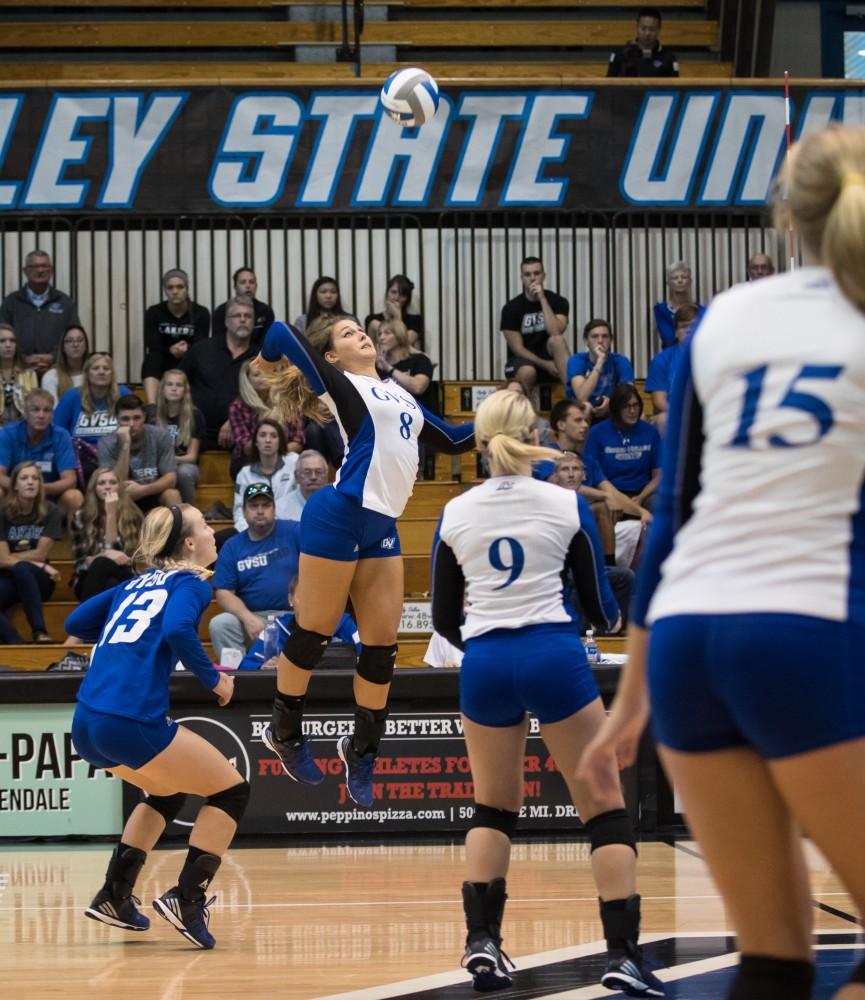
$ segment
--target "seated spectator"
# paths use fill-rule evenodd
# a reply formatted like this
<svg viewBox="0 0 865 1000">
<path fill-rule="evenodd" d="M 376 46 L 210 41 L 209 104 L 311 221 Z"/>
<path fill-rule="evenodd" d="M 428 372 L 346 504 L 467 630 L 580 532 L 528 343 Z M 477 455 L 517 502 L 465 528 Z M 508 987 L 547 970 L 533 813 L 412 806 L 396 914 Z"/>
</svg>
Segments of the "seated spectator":
<svg viewBox="0 0 865 1000">
<path fill-rule="evenodd" d="M 84 499 L 78 487 L 78 465 L 71 437 L 68 432 L 53 423 L 53 402 L 49 393 L 41 389 L 33 389 L 25 400 L 24 419 L 0 430 L 0 495 L 7 494 L 11 488 L 10 470 L 24 461 L 34 463 L 42 474 L 44 494 L 53 502 L 57 503 L 68 518 L 82 506 Z"/>
<path fill-rule="evenodd" d="M 376 363 L 377 371 L 382 378 L 390 378 L 395 384 L 409 393 L 431 412 L 437 413 L 439 409 L 432 381 L 434 366 L 428 356 L 411 346 L 407 327 L 401 320 L 387 317 L 379 325 L 375 340 L 378 353 Z"/>
<path fill-rule="evenodd" d="M 165 371 L 179 367 L 192 345 L 209 337 L 210 329 L 210 314 L 207 309 L 191 300 L 189 296 L 189 279 L 186 271 L 176 268 L 165 272 L 162 282 L 166 299 L 147 308 L 144 319 L 144 332 L 145 354 L 142 366 L 142 377 L 147 404 L 155 404 L 160 380 Z"/>
<path fill-rule="evenodd" d="M 256 344 L 260 344 L 268 328 L 275 320 L 274 313 L 270 305 L 256 298 L 257 286 L 257 278 L 253 270 L 247 267 L 241 267 L 233 273 L 232 280 L 235 298 L 249 299 L 252 303 L 254 312 L 252 339 Z M 212 321 L 212 337 L 217 338 L 224 337 L 226 330 L 226 314 L 231 298 L 214 311 Z"/>
<path fill-rule="evenodd" d="M 113 469 L 104 466 L 96 469 L 88 485 L 83 508 L 75 513 L 70 521 L 74 563 L 73 589 L 79 601 L 85 600 L 135 576 L 132 558 L 139 542 L 144 517 L 134 502 L 126 495 L 123 486 Z"/>
<path fill-rule="evenodd" d="M 40 377 L 52 366 L 64 331 L 71 326 L 80 324 L 76 305 L 70 297 L 52 286 L 53 267 L 50 255 L 37 248 L 26 255 L 24 269 L 25 283 L 19 290 L 8 295 L 0 306 L 0 322 L 11 325 L 16 332 L 20 351 L 26 366 L 33 369 Z"/>
<path fill-rule="evenodd" d="M 553 436 L 549 421 L 538 412 L 533 398 L 526 390 L 522 383 L 516 380 L 506 380 L 501 387 L 501 390 L 518 392 L 526 397 L 531 402 L 536 414 L 535 427 L 538 432 L 540 445 L 546 447 L 550 445 L 553 440 Z M 488 462 L 485 452 L 483 456 L 484 461 Z"/>
<path fill-rule="evenodd" d="M 84 365 L 84 379 L 80 388 L 71 388 L 60 398 L 54 413 L 54 422 L 71 434 L 87 479 L 98 463 L 96 448 L 103 437 L 113 434 L 117 428 L 115 405 L 120 397 L 129 394 L 130 390 L 125 386 L 117 385 L 112 356 L 106 353 L 96 352 L 89 356 Z"/>
<path fill-rule="evenodd" d="M 16 336 L 12 326 L 0 322 L 0 383 L 3 393 L 3 404 L 0 413 L 0 425 L 4 425 L 20 420 L 24 413 L 24 400 L 30 392 L 38 387 L 39 381 L 35 371 L 26 366 L 19 352 Z"/>
<path fill-rule="evenodd" d="M 200 341 L 193 345 L 181 365 L 189 380 L 193 401 L 204 415 L 206 428 L 205 448 L 231 449 L 233 441 L 231 428 L 228 418 L 229 407 L 239 393 L 239 375 L 243 363 L 257 356 L 258 348 L 252 341 L 254 314 L 252 300 L 235 298 L 228 302 L 225 319 L 225 334 Z"/>
<path fill-rule="evenodd" d="M 544 288 L 546 275 L 541 260 L 536 257 L 525 257 L 521 263 L 520 272 L 523 289 L 522 293 L 506 303 L 502 309 L 500 327 L 507 344 L 506 378 L 518 380 L 529 393 L 538 380 L 547 382 L 563 380 L 566 375 L 567 363 L 570 352 L 564 338 L 568 323 L 569 303 L 564 297 Z"/>
<path fill-rule="evenodd" d="M 592 319 L 584 326 L 583 337 L 588 350 L 574 354 L 568 361 L 565 383 L 566 398 L 590 403 L 594 421 L 608 417 L 610 395 L 617 385 L 634 383 L 634 373 L 630 360 L 624 355 L 612 351 L 613 336 L 609 323 L 603 319 Z"/>
<path fill-rule="evenodd" d="M 233 480 L 239 471 L 252 457 L 255 433 L 262 418 L 275 416 L 269 405 L 269 386 L 267 380 L 259 373 L 251 369 L 248 359 L 241 366 L 239 374 L 239 396 L 231 404 L 228 411 L 228 418 L 231 430 L 232 444 L 230 474 Z M 304 443 L 304 423 L 302 417 L 293 422 L 283 424 L 288 442 L 287 451 L 300 453 Z"/>
<path fill-rule="evenodd" d="M 606 77 L 679 77 L 679 67 L 674 54 L 662 46 L 659 39 L 662 17 L 660 10 L 654 7 L 643 7 L 637 12 L 636 27 L 636 38 L 611 55 Z"/>
<path fill-rule="evenodd" d="M 690 266 L 682 260 L 672 264 L 667 270 L 667 283 L 668 293 L 666 301 L 656 303 L 652 310 L 662 347 L 666 348 L 675 343 L 675 313 L 681 306 L 692 305 L 696 307 L 700 316 L 705 312 L 706 307 L 694 302 L 692 296 L 692 279 Z"/>
<path fill-rule="evenodd" d="M 748 281 L 755 281 L 775 274 L 775 267 L 771 257 L 762 252 L 756 252 L 748 259 L 747 266 L 747 277 Z"/>
<path fill-rule="evenodd" d="M 673 387 L 681 357 L 681 346 L 687 338 L 700 315 L 699 311 L 693 304 L 679 307 L 675 315 L 676 340 L 670 347 L 662 351 L 652 359 L 645 384 L 645 391 L 651 393 L 654 425 L 660 429 L 664 428 L 669 407 L 669 397 Z"/>
<path fill-rule="evenodd" d="M 234 520 L 236 531 L 244 531 L 247 525 L 244 516 L 244 498 L 246 487 L 254 483 L 267 482 L 275 503 L 276 517 L 282 520 L 287 519 L 288 497 L 295 488 L 295 470 L 298 460 L 297 454 L 287 452 L 287 442 L 282 423 L 272 418 L 261 419 L 255 435 L 251 463 L 240 470 L 235 480 Z"/>
<path fill-rule="evenodd" d="M 327 276 L 321 276 L 313 283 L 310 293 L 306 311 L 295 319 L 293 326 L 304 334 L 311 323 L 321 316 L 327 318 L 335 314 L 345 314 L 350 311 L 342 305 L 339 288 L 335 279 Z"/>
<path fill-rule="evenodd" d="M 290 582 L 297 574 L 299 559 L 299 524 L 293 521 L 278 520 L 273 491 L 267 482 L 252 482 L 244 488 L 241 497 L 244 528 L 222 545 L 217 559 L 213 581 L 215 599 L 222 611 L 209 622 L 209 631 L 217 661 L 221 662 L 223 650 L 227 648 L 245 650 L 256 640 L 266 624 L 268 615 L 280 615 L 289 610 L 288 592 Z"/>
<path fill-rule="evenodd" d="M 657 429 L 650 423 L 642 419 L 643 405 L 640 393 L 632 386 L 619 386 L 613 393 L 610 403 L 610 419 L 594 426 L 589 433 L 584 450 L 584 457 L 595 461 L 600 468 L 603 478 L 641 507 L 650 510 L 653 496 L 660 479 L 661 440 Z"/>
<path fill-rule="evenodd" d="M 380 325 L 384 320 L 386 314 L 401 319 L 409 332 L 409 337 L 412 347 L 423 350 L 424 324 L 423 317 L 417 311 L 410 311 L 415 285 L 406 275 L 397 274 L 390 278 L 385 295 L 384 311 L 366 316 L 364 327 L 371 338 L 376 341 Z"/>
<path fill-rule="evenodd" d="M 118 426 L 116 432 L 100 440 L 98 448 L 99 465 L 113 468 L 127 495 L 145 513 L 159 505 L 170 506 L 183 502 L 176 487 L 176 461 L 172 436 L 168 431 L 145 423 L 144 405 L 138 396 L 130 394 L 119 398 L 115 408 Z"/>
<path fill-rule="evenodd" d="M 41 387 L 51 394 L 55 403 L 71 388 L 80 388 L 84 380 L 84 365 L 90 353 L 89 343 L 86 331 L 80 326 L 71 326 L 64 333 L 56 355 L 55 364 L 42 376 Z"/>
<path fill-rule="evenodd" d="M 178 369 L 170 369 L 163 375 L 158 392 L 155 416 L 148 422 L 168 432 L 172 438 L 177 466 L 177 479 L 176 486 L 183 502 L 194 505 L 200 476 L 199 460 L 202 440 L 205 433 L 205 424 L 203 415 L 199 409 L 193 405 L 189 382 L 184 372 Z"/>
<path fill-rule="evenodd" d="M 35 462 L 25 461 L 13 467 L 9 493 L 0 512 L 0 643 L 19 644 L 23 640 L 5 613 L 15 604 L 22 604 L 35 643 L 49 643 L 54 641 L 48 633 L 44 619 L 43 602 L 50 597 L 61 574 L 47 562 L 53 543 L 63 538 L 62 516 L 59 508 L 46 499 L 41 472 Z"/>
<path fill-rule="evenodd" d="M 307 501 L 312 494 L 328 484 L 328 465 L 323 455 L 313 449 L 306 449 L 298 457 L 294 472 L 296 487 L 287 496 L 281 509 L 280 517 L 291 520 L 299 521 Z"/>
</svg>

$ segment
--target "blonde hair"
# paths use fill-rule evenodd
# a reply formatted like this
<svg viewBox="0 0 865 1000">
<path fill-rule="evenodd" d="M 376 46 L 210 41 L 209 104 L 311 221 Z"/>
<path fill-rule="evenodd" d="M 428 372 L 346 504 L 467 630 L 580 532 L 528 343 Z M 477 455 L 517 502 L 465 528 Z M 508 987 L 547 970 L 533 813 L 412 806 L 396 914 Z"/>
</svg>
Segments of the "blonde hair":
<svg viewBox="0 0 865 1000">
<path fill-rule="evenodd" d="M 100 553 L 103 546 L 105 531 L 105 503 L 98 498 L 96 491 L 98 480 L 107 473 L 116 474 L 113 467 L 100 466 L 92 474 L 88 483 L 83 507 L 73 515 L 72 526 L 84 540 L 87 555 L 95 555 Z M 124 554 L 131 555 L 140 536 L 143 516 L 136 504 L 126 494 L 123 482 L 118 479 L 117 494 L 118 494 L 117 531 Z"/>
<path fill-rule="evenodd" d="M 829 269 L 842 292 L 858 310 L 865 312 L 865 127 L 832 125 L 799 141 L 793 148 L 775 186 L 775 226 L 780 229 L 786 228 L 789 213 L 797 225 L 805 245 Z"/>
<path fill-rule="evenodd" d="M 252 383 L 250 376 L 250 360 L 245 360 L 241 366 L 239 376 L 239 398 L 261 418 L 274 415 L 269 403 L 269 396 L 267 403 L 261 396 Z"/>
<path fill-rule="evenodd" d="M 500 390 L 485 399 L 478 408 L 475 419 L 475 435 L 477 443 L 484 446 L 488 454 L 492 476 L 529 474 L 531 463 L 539 461 L 553 461 L 562 454 L 556 450 L 539 446 L 533 443 L 536 415 L 530 401 L 522 394 L 509 390 Z"/>
<path fill-rule="evenodd" d="M 90 370 L 94 363 L 100 359 L 107 359 L 111 367 L 112 377 L 104 398 L 107 412 L 114 415 L 114 407 L 120 396 L 112 356 L 106 352 L 94 352 L 88 357 L 83 366 L 84 378 L 80 389 L 81 405 L 82 411 L 88 415 L 92 415 L 95 410 L 95 405 L 90 386 L 89 375 Z"/>
<path fill-rule="evenodd" d="M 170 376 L 179 377 L 183 380 L 184 394 L 180 402 L 175 442 L 175 446 L 188 448 L 193 436 L 194 426 L 193 406 L 189 382 L 185 373 L 179 369 L 169 369 L 164 372 L 161 378 L 158 391 L 156 415 L 155 420 L 156 426 L 167 428 L 171 423 L 168 412 L 168 405 L 164 393 L 166 379 Z"/>
<path fill-rule="evenodd" d="M 412 346 L 410 340 L 409 332 L 403 320 L 397 316 L 391 315 L 389 310 L 383 321 L 380 323 L 377 334 L 377 338 L 380 338 L 382 332 L 386 330 L 390 332 L 395 338 L 397 345 L 397 352 L 407 356 L 414 354 L 420 353 L 417 349 Z"/>
<path fill-rule="evenodd" d="M 180 504 L 182 524 L 180 535 L 173 551 L 167 555 L 163 554 L 170 537 L 174 521 L 172 509 L 164 507 L 157 507 L 150 511 L 144 519 L 139 545 L 133 556 L 133 563 L 162 570 L 189 570 L 202 579 L 206 579 L 211 575 L 211 571 L 189 560 L 176 557 L 184 540 L 192 535 L 192 527 L 186 512 L 196 509 L 191 504 Z"/>
</svg>

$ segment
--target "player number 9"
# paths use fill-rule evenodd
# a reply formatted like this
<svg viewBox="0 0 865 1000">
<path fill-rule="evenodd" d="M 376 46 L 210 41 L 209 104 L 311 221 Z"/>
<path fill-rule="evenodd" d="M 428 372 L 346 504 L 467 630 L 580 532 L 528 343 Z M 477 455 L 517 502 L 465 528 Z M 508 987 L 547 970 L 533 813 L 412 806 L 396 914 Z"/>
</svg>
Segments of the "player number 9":
<svg viewBox="0 0 865 1000">
<path fill-rule="evenodd" d="M 495 570 L 509 573 L 508 580 L 492 589 L 496 590 L 503 589 L 511 585 L 520 575 L 524 567 L 525 561 L 524 551 L 518 540 L 505 536 L 493 541 L 489 549 L 489 561 Z M 506 562 L 503 551 L 506 547 L 508 551 Z"/>
</svg>

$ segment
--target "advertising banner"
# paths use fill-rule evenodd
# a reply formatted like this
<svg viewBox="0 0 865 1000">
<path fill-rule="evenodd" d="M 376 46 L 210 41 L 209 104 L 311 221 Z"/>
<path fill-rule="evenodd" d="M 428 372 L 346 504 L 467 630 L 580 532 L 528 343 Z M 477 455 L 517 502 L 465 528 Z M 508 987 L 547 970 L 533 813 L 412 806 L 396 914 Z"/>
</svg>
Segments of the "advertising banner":
<svg viewBox="0 0 865 1000">
<path fill-rule="evenodd" d="M 616 212 L 628 208 L 708 208 L 745 212 L 763 204 L 785 146 L 784 96 L 781 83 L 740 88 L 699 84 L 647 87 L 600 85 L 563 89 L 444 87 L 437 116 L 419 129 L 402 129 L 381 112 L 377 87 L 193 88 L 0 91 L 0 212 L 215 214 L 282 212 L 412 211 L 560 209 Z M 796 136 L 824 127 L 830 121 L 865 122 L 865 90 L 816 85 L 793 88 L 793 128 Z"/>
</svg>

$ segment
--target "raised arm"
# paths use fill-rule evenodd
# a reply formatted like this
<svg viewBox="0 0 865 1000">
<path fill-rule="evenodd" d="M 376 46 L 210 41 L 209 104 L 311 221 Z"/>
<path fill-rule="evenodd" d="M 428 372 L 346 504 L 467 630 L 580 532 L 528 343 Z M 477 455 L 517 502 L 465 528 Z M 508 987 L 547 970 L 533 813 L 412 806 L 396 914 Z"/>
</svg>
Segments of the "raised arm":
<svg viewBox="0 0 865 1000">
<path fill-rule="evenodd" d="M 271 365 L 279 362 L 282 358 L 286 358 L 300 369 L 313 391 L 318 395 L 323 395 L 333 390 L 336 382 L 345 377 L 323 358 L 309 343 L 305 336 L 287 324 L 279 321 L 271 325 L 266 334 L 261 349 L 260 357 Z"/>
<path fill-rule="evenodd" d="M 454 425 L 448 423 L 421 406 L 424 418 L 424 425 L 419 436 L 419 441 L 429 447 L 431 451 L 447 454 L 461 454 L 471 450 L 474 446 L 474 427 L 473 423 Z"/>
</svg>

